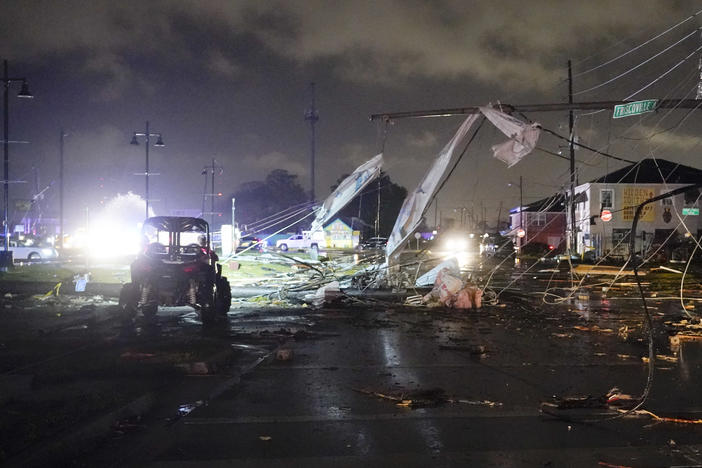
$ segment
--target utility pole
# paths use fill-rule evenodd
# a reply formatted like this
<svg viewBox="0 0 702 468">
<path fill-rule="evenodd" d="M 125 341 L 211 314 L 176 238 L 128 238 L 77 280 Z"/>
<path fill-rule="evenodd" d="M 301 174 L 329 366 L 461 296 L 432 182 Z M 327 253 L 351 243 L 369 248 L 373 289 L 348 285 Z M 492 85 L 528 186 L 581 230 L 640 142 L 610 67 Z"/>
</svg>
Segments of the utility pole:
<svg viewBox="0 0 702 468">
<path fill-rule="evenodd" d="M 62 128 L 60 131 L 60 146 L 59 169 L 59 241 L 59 246 L 62 252 L 63 251 L 64 245 L 64 139 L 67 135 Z"/>
<path fill-rule="evenodd" d="M 574 124 L 573 109 L 569 109 L 569 144 L 570 166 L 570 194 L 568 211 L 570 215 L 570 219 L 569 254 L 572 254 L 577 248 L 577 238 L 575 214 L 575 180 L 576 176 L 575 169 L 575 155 L 573 142 L 574 134 Z M 571 60 L 568 60 L 568 102 L 572 107 L 573 101 L 573 86 Z"/>
<path fill-rule="evenodd" d="M 520 190 L 520 229 L 522 229 L 522 231 L 524 227 L 523 220 L 523 178 L 520 174 L 519 186 Z"/>
<path fill-rule="evenodd" d="M 381 180 L 382 179 L 378 178 L 377 185 L 377 204 L 375 224 L 375 236 L 378 237 L 379 235 L 379 220 L 380 216 L 381 190 Z"/>
<path fill-rule="evenodd" d="M 503 201 L 501 199 L 500 202 L 498 212 L 496 228 L 496 233 L 500 233 L 501 215 L 503 205 Z"/>
<path fill-rule="evenodd" d="M 212 211 L 211 220 L 211 225 L 214 225 L 215 207 L 215 193 L 216 195 L 215 188 L 215 160 L 216 159 L 212 158 L 211 186 L 212 190 L 211 205 L 211 213 Z"/>
<path fill-rule="evenodd" d="M 212 158 L 211 165 L 204 166 L 201 174 L 205 176 L 205 186 L 203 190 L 202 213 L 203 219 L 206 214 L 210 214 L 210 225 L 214 225 L 214 216 L 219 213 L 215 211 L 215 197 L 219 195 L 215 191 L 215 173 L 218 172 L 221 176 L 223 173 L 223 167 L 217 165 L 216 159 Z M 205 212 L 205 200 L 207 196 L 211 197 L 211 212 Z M 207 177 L 208 172 L 211 176 L 211 183 L 210 192 L 207 193 Z"/>
<path fill-rule="evenodd" d="M 315 82 L 310 83 L 311 99 L 311 106 L 305 111 L 304 118 L 310 125 L 310 201 L 314 202 L 316 198 L 315 193 L 315 160 L 316 146 L 315 127 L 316 123 L 319 119 L 319 115 L 315 105 Z"/>
</svg>

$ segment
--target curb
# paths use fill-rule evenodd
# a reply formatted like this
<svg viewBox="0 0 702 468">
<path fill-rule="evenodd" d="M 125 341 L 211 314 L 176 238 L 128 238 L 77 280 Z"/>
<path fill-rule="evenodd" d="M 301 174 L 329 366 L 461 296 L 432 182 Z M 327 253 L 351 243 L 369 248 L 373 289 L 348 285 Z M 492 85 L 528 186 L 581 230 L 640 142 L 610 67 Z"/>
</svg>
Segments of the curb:
<svg viewBox="0 0 702 468">
<path fill-rule="evenodd" d="M 72 457 L 76 456 L 77 451 L 88 447 L 106 437 L 112 432 L 115 422 L 139 415 L 144 415 L 153 409 L 158 397 L 157 391 L 150 391 L 119 408 L 86 423 L 78 429 L 65 435 L 44 443 L 40 442 L 41 448 L 30 447 L 31 453 L 25 455 L 21 454 L 7 460 L 7 467 L 17 467 L 50 466 L 58 462 L 68 463 Z M 233 358 L 232 350 L 223 350 L 202 361 L 179 364 L 174 367 L 183 370 L 185 375 L 197 376 L 217 374 L 227 367 Z"/>
<path fill-rule="evenodd" d="M 67 461 L 75 452 L 77 447 L 84 447 L 96 442 L 111 432 L 115 421 L 147 413 L 154 405 L 156 401 L 156 392 L 151 391 L 145 394 L 120 408 L 100 417 L 93 421 L 85 424 L 81 428 L 55 440 L 42 444 L 40 448 L 30 447 L 32 453 L 15 457 L 8 460 L 7 467 L 50 466 L 60 460 Z"/>
</svg>

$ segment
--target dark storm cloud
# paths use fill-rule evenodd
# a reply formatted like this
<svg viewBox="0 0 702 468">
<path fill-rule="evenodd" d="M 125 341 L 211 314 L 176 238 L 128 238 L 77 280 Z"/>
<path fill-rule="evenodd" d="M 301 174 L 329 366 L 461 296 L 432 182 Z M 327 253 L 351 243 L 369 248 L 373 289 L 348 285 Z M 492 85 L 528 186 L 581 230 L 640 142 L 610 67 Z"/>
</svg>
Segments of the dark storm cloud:
<svg viewBox="0 0 702 468">
<path fill-rule="evenodd" d="M 165 200 L 158 208 L 200 207 L 202 185 L 201 168 L 214 157 L 226 168 L 218 183 L 226 193 L 242 182 L 260 179 L 273 167 L 296 172 L 307 189 L 309 158 L 309 132 L 302 113 L 309 104 L 308 82 L 317 81 L 317 102 L 321 117 L 317 127 L 317 193 L 322 195 L 337 178 L 372 156 L 386 142 L 386 168 L 394 180 L 412 188 L 460 123 L 460 118 L 396 121 L 385 142 L 382 131 L 366 120 L 369 113 L 505 102 L 559 102 L 565 97 L 565 62 L 573 57 L 577 72 L 632 46 L 702 8 L 693 1 L 592 0 L 576 2 L 536 0 L 468 1 L 453 0 L 307 1 L 126 0 L 58 1 L 5 0 L 0 5 L 0 57 L 10 59 L 11 73 L 27 74 L 37 98 L 30 104 L 13 102 L 11 116 L 13 138 L 31 140 L 33 144 L 12 148 L 12 174 L 30 173 L 30 164 L 46 164 L 45 178 L 55 174 L 58 129 L 63 125 L 72 135 L 66 143 L 71 167 L 68 196 L 75 213 L 96 199 L 96 186 L 106 197 L 131 190 L 143 194 L 143 178 L 132 175 L 144 169 L 144 148 L 128 146 L 131 131 L 143 129 L 147 118 L 164 136 L 167 147 L 152 153 L 153 170 L 161 173 L 151 184 L 156 197 Z M 457 168 L 458 189 L 448 183 L 440 199 L 465 200 L 469 196 L 498 198 L 515 195 L 496 193 L 494 189 L 523 172 L 534 197 L 539 195 L 530 180 L 560 186 L 567 178 L 567 162 L 537 152 L 509 171 L 490 157 L 490 147 L 503 137 L 485 127 L 473 146 L 470 164 Z M 687 127 L 636 143 L 617 137 L 630 122 L 613 124 L 611 153 L 639 158 L 653 150 L 669 152 L 670 158 L 689 163 L 697 148 L 695 128 Z M 694 48 L 697 37 L 642 74 L 581 98 L 623 98 Z M 597 148 L 607 147 L 609 116 L 603 115 L 576 121 L 582 138 Z M 566 134 L 566 113 L 530 116 Z M 676 121 L 656 125 L 657 115 L 626 135 L 641 138 Z M 576 79 L 576 91 L 602 78 L 595 73 Z M 692 89 L 697 59 L 685 66 L 689 79 L 683 85 Z M 13 197 L 29 196 L 29 183 L 11 187 Z M 554 152 L 562 142 L 544 136 L 540 144 Z M 601 174 L 607 167 L 584 167 L 582 178 Z M 590 162 L 594 156 L 580 152 L 577 156 Z M 690 21 L 685 33 L 700 23 Z M 617 64 L 619 72 L 631 64 Z"/>
<path fill-rule="evenodd" d="M 562 74 L 562 62 L 553 58 L 644 29 L 661 25 L 661 21 L 680 18 L 692 13 L 692 2 L 645 2 L 633 0 L 572 2 L 532 1 L 467 2 L 458 0 L 437 2 L 392 0 L 333 2 L 308 0 L 303 2 L 275 1 L 259 2 L 205 1 L 39 1 L 4 2 L 0 26 L 5 33 L 0 50 L 5 58 L 26 60 L 38 59 L 51 54 L 83 53 L 85 72 L 101 71 L 105 76 L 104 98 L 115 97 L 139 76 L 125 57 L 140 56 L 158 60 L 162 55 L 200 62 L 211 72 L 232 76 L 240 71 L 238 58 L 229 53 L 233 44 L 246 36 L 253 37 L 270 52 L 303 65 L 331 59 L 338 78 L 393 86 L 411 78 L 461 78 L 527 89 L 546 87 Z M 198 50 L 192 50 L 193 31 L 210 37 L 195 39 Z"/>
</svg>

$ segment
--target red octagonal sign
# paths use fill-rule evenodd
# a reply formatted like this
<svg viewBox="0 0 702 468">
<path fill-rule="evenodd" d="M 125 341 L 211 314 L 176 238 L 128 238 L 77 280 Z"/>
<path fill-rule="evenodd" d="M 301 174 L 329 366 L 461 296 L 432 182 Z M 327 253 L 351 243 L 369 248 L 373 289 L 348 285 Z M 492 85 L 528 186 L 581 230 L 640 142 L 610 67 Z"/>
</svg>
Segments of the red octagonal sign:
<svg viewBox="0 0 702 468">
<path fill-rule="evenodd" d="M 610 210 L 602 210 L 601 214 L 600 218 L 601 216 L 602 221 L 607 222 L 611 220 L 612 218 L 612 214 Z"/>
</svg>

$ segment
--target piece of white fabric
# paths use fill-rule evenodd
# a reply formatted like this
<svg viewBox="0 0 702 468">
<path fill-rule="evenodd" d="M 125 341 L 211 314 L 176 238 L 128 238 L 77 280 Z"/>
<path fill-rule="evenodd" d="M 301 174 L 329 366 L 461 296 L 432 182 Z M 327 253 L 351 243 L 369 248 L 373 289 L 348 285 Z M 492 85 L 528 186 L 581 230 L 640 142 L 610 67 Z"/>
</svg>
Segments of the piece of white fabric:
<svg viewBox="0 0 702 468">
<path fill-rule="evenodd" d="M 508 164 L 508 167 L 512 167 L 535 148 L 537 142 L 540 134 L 539 124 L 536 123 L 530 124 L 525 123 L 509 115 L 490 107 L 483 106 L 480 110 L 485 117 L 506 135 L 511 139 L 503 143 L 492 146 L 493 154 L 495 158 L 499 159 Z"/>
<path fill-rule="evenodd" d="M 380 174 L 383 163 L 383 154 L 380 153 L 354 170 L 352 174 L 345 178 L 333 192 L 325 201 L 318 211 L 312 225 L 311 231 L 314 232 L 321 229 L 335 214 L 345 206 L 367 186 L 372 181 L 377 178 Z"/>
<path fill-rule="evenodd" d="M 480 116 L 476 113 L 468 116 L 451 140 L 446 145 L 438 155 L 429 171 L 424 177 L 417 188 L 406 197 L 401 208 L 392 231 L 388 239 L 386 250 L 386 258 L 392 256 L 403 244 L 406 240 L 417 228 L 421 222 L 424 211 L 431 199 L 459 143 L 463 140 Z"/>
</svg>

